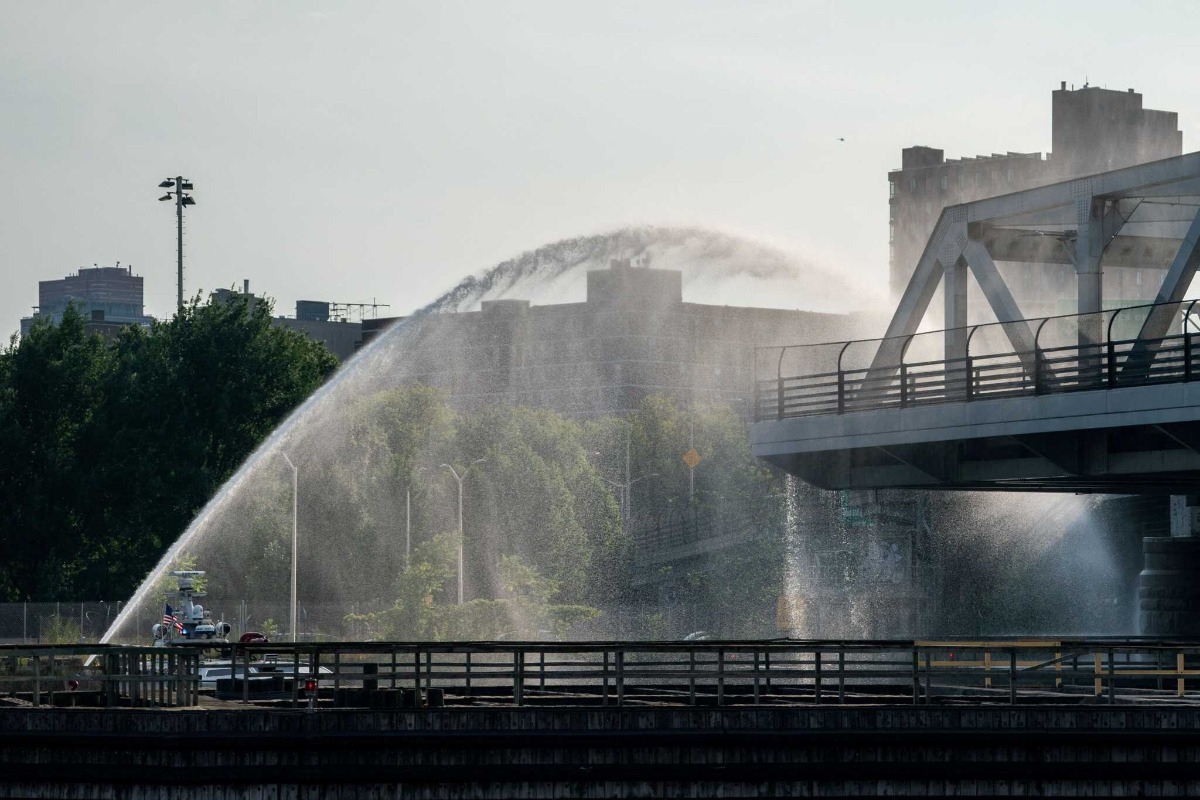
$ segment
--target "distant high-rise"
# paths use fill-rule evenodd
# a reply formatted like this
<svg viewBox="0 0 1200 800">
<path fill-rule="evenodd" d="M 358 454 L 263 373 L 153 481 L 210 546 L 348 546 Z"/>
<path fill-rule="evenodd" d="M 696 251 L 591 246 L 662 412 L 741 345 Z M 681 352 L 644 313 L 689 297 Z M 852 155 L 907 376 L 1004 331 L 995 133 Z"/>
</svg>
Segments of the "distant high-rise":
<svg viewBox="0 0 1200 800">
<path fill-rule="evenodd" d="M 891 293 L 896 297 L 904 290 L 943 208 L 949 206 L 1183 154 L 1177 113 L 1142 108 L 1142 95 L 1132 90 L 1118 91 L 1087 86 L 1068 89 L 1064 81 L 1052 94 L 1052 153 L 1010 153 L 945 160 L 943 150 L 921 146 L 902 149 L 902 168 L 889 172 L 890 242 L 889 276 Z M 1074 285 L 1067 271 L 1048 268 L 1006 273 L 1016 299 L 1028 316 L 1074 312 Z M 1152 295 L 1153 280 L 1143 278 L 1143 270 L 1123 269 L 1105 275 L 1105 294 L 1115 302 L 1142 300 Z"/>
<path fill-rule="evenodd" d="M 134 275 L 130 267 L 106 267 L 80 268 L 77 273 L 61 279 L 39 282 L 39 302 L 35 314 L 21 320 L 22 334 L 26 334 L 35 319 L 47 317 L 58 323 L 68 306 L 73 304 L 92 329 L 102 332 L 115 331 L 128 324 L 149 325 L 153 319 L 144 314 L 143 277 Z"/>
</svg>

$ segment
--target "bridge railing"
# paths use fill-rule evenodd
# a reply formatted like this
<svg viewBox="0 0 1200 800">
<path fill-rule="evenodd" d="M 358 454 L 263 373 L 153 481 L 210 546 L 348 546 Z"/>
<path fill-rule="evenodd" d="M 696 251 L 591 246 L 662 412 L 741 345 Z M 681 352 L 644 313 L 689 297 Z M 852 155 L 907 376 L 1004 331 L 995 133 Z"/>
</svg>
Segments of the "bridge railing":
<svg viewBox="0 0 1200 800">
<path fill-rule="evenodd" d="M 756 421 L 935 404 L 1190 381 L 1200 372 L 1196 347 L 1200 340 L 1200 299 L 1118 308 L 1090 314 L 1073 314 L 920 333 L 902 337 L 755 349 L 755 417 Z M 957 350 L 950 358 L 945 354 L 948 345 Z"/>
</svg>

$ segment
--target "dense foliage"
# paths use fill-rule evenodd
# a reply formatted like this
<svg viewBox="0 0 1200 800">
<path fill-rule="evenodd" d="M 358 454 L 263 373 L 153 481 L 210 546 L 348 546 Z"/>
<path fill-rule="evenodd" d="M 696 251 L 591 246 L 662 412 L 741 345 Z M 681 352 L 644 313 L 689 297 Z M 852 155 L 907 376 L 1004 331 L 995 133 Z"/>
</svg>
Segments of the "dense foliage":
<svg viewBox="0 0 1200 800">
<path fill-rule="evenodd" d="M 237 298 L 228 302 L 189 306 L 172 319 L 148 328 L 126 327 L 114 341 L 88 333 L 82 317 L 70 308 L 58 325 L 42 320 L 0 354 L 0 601 L 127 597 L 207 500 L 269 432 L 337 367 L 325 347 L 298 333 L 271 326 L 270 305 Z"/>
<path fill-rule="evenodd" d="M 446 392 L 418 384 L 354 392 L 318 425 L 299 425 L 279 446 L 297 466 L 298 595 L 304 635 L 428 638 L 494 638 L 500 636 L 675 636 L 700 626 L 738 633 L 770 634 L 782 571 L 782 508 L 777 476 L 760 466 L 749 452 L 744 426 L 727 404 L 688 409 L 664 397 L 648 397 L 629 414 L 577 420 L 543 409 L 503 405 L 454 409 Z M 209 571 L 211 594 L 228 608 L 244 599 L 257 618 L 286 618 L 291 565 L 292 472 L 281 458 L 267 457 L 235 486 L 222 508 L 180 554 Z M 684 517 L 699 521 L 684 538 L 731 538 L 719 557 L 695 559 L 667 569 L 647 561 L 645 548 L 663 548 L 646 530 Z M 693 445 L 702 458 L 693 476 L 681 458 Z M 458 542 L 463 554 L 463 605 L 458 604 Z M 621 513 L 626 475 L 633 485 L 628 516 Z M 460 477 L 463 536 L 458 535 Z"/>
</svg>

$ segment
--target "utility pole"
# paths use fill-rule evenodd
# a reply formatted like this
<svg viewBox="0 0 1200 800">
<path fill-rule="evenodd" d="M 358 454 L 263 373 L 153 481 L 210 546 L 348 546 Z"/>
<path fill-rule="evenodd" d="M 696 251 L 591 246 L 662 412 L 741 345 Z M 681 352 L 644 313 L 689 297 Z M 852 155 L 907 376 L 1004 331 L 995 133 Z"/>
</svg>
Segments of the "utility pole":
<svg viewBox="0 0 1200 800">
<path fill-rule="evenodd" d="M 694 425 L 695 407 L 693 402 L 690 416 L 689 433 L 689 452 L 694 452 Z M 689 504 L 694 498 L 694 465 L 689 465 Z"/>
<path fill-rule="evenodd" d="M 195 205 L 195 200 L 189 195 L 185 193 L 193 189 L 193 184 L 180 175 L 173 178 L 168 178 L 159 183 L 159 188 L 174 189 L 174 191 L 168 191 L 164 196 L 159 198 L 160 202 L 175 199 L 177 221 L 177 310 L 182 311 L 184 304 L 183 275 L 183 207 Z"/>
</svg>

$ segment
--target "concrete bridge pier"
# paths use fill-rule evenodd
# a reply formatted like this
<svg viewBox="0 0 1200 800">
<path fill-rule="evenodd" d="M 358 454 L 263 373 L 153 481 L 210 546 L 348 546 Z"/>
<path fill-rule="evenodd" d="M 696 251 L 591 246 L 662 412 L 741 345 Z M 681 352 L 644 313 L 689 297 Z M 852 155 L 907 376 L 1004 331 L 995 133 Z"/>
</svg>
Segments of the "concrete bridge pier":
<svg viewBox="0 0 1200 800">
<path fill-rule="evenodd" d="M 1200 552 L 1200 495 L 1172 495 L 1170 504 L 1171 536 L 1143 539 L 1144 568 L 1139 577 L 1138 601 L 1139 611 L 1139 631 L 1142 635 L 1167 637 L 1171 636 L 1200 637 Z"/>
</svg>

